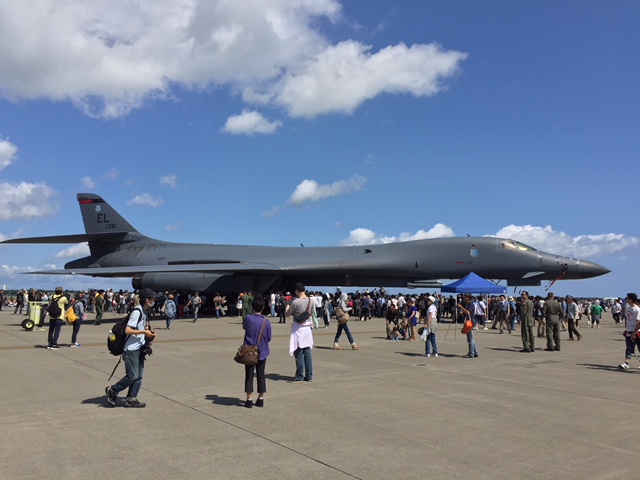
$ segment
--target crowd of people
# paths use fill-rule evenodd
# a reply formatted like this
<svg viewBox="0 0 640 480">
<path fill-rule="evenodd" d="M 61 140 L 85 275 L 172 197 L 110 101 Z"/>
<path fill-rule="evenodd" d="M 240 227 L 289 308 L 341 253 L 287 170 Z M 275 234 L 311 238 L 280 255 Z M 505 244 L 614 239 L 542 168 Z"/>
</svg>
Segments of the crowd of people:
<svg viewBox="0 0 640 480">
<path fill-rule="evenodd" d="M 257 376 L 258 396 L 255 406 L 263 407 L 266 387 L 264 374 L 271 336 L 271 322 L 265 322 L 265 315 L 277 318 L 279 323 L 291 322 L 290 355 L 294 357 L 296 368 L 292 383 L 312 382 L 313 376 L 313 329 L 330 327 L 332 322 L 337 324 L 333 350 L 341 350 L 340 339 L 344 332 L 353 351 L 360 349 L 349 328 L 348 319 L 365 322 L 375 318 L 385 318 L 387 340 L 425 341 L 425 356 L 438 357 L 437 335 L 439 323 L 444 322 L 469 325 L 464 330 L 469 348 L 463 358 L 477 358 L 479 354 L 474 332 L 478 330 L 497 330 L 499 334 L 513 334 L 519 325 L 523 353 L 535 353 L 537 337 L 547 344 L 544 350 L 552 352 L 561 350 L 560 331 L 568 331 L 568 341 L 579 341 L 583 338 L 579 328 L 600 328 L 603 311 L 611 311 L 614 322 L 625 326 L 625 359 L 618 367 L 626 371 L 637 347 L 639 351 L 640 307 L 636 294 L 630 292 L 625 298 L 595 299 L 577 299 L 571 296 L 557 297 L 551 292 L 544 298 L 538 296 L 530 297 L 526 291 L 515 297 L 506 295 L 488 296 L 425 294 L 412 295 L 388 294 L 384 289 L 351 293 L 337 289 L 334 293 L 310 292 L 299 282 L 292 292 L 273 292 L 266 295 L 243 292 L 236 295 L 215 294 L 209 297 L 198 292 L 167 291 L 158 293 L 145 288 L 142 293 L 107 290 L 90 290 L 71 293 L 58 287 L 51 296 L 42 291 L 21 289 L 11 298 L 0 290 L 0 305 L 14 309 L 13 314 L 28 313 L 35 303 L 41 307 L 41 326 L 49 313 L 48 349 L 58 349 L 60 330 L 65 321 L 67 309 L 73 309 L 78 320 L 74 321 L 70 346 L 79 348 L 78 337 L 80 326 L 88 320 L 88 314 L 95 314 L 94 325 L 99 325 L 105 312 L 130 316 L 142 306 L 144 310 L 128 328 L 134 338 L 130 343 L 131 351 L 136 350 L 149 338 L 155 337 L 151 324 L 152 318 L 164 320 L 167 330 L 171 330 L 171 322 L 178 317 L 190 318 L 194 324 L 201 314 L 242 318 L 246 344 L 259 343 L 260 357 L 257 365 L 245 367 L 245 407 L 253 406 L 253 378 Z M 117 393 L 129 388 L 125 406 L 144 407 L 136 398 L 142 379 L 143 363 L 132 353 L 124 358 L 128 376 L 106 389 L 109 404 L 115 405 Z"/>
</svg>

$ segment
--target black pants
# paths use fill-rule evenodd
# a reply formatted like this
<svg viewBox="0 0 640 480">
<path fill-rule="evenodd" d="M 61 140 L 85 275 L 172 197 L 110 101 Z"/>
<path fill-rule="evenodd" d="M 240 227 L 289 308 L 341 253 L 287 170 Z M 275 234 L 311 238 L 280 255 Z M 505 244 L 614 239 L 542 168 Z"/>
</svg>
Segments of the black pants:
<svg viewBox="0 0 640 480">
<path fill-rule="evenodd" d="M 581 335 L 578 331 L 575 325 L 575 320 L 571 318 L 568 319 L 568 324 L 569 338 L 573 339 L 575 334 L 576 338 L 580 338 L 582 336 Z"/>
<path fill-rule="evenodd" d="M 245 365 L 245 393 L 253 393 L 253 387 L 254 371 L 257 376 L 257 389 L 259 393 L 266 393 L 265 367 L 266 363 L 266 359 L 262 360 L 259 360 L 256 365 Z"/>
<path fill-rule="evenodd" d="M 73 328 L 72 332 L 71 343 L 74 344 L 77 342 L 77 337 L 82 321 L 79 317 L 73 324 L 72 328 Z"/>
<path fill-rule="evenodd" d="M 57 346 L 59 336 L 62 324 L 62 319 L 50 319 L 49 325 L 48 338 L 48 346 Z"/>
</svg>

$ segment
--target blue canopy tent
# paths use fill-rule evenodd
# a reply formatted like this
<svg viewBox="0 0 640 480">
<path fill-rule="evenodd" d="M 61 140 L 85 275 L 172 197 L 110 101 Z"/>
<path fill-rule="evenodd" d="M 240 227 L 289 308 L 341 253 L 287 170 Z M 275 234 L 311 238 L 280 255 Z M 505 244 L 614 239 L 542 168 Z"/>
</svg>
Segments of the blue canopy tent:
<svg viewBox="0 0 640 480">
<path fill-rule="evenodd" d="M 457 281 L 445 286 L 441 287 L 441 293 L 467 293 L 490 294 L 506 294 L 507 288 L 504 286 L 497 285 L 479 276 L 473 272 Z M 457 314 L 457 296 L 456 298 L 456 316 Z M 447 336 L 449 330 L 447 328 Z M 455 337 L 455 329 L 454 331 L 454 339 Z"/>
<path fill-rule="evenodd" d="M 492 294 L 506 294 L 507 290 L 506 286 L 497 285 L 484 279 L 473 272 L 457 281 L 442 287 L 440 292 L 447 293 L 469 293 Z"/>
</svg>

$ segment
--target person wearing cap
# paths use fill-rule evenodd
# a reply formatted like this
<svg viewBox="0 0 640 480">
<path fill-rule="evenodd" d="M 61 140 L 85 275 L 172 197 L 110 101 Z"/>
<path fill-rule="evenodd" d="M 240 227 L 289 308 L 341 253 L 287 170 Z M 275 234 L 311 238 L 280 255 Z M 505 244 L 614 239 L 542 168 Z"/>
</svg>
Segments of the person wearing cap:
<svg viewBox="0 0 640 480">
<path fill-rule="evenodd" d="M 549 292 L 544 307 L 544 315 L 546 323 L 546 329 L 547 347 L 544 351 L 560 351 L 561 343 L 559 331 L 560 331 L 560 322 L 564 315 L 562 308 L 559 302 L 557 301 L 553 292 Z"/>
<path fill-rule="evenodd" d="M 429 328 L 429 333 L 427 334 L 425 355 L 428 357 L 438 357 L 438 350 L 436 337 L 438 328 L 437 310 L 435 297 L 431 296 L 427 296 L 427 316 L 425 322 L 425 328 Z"/>
<path fill-rule="evenodd" d="M 48 349 L 59 349 L 58 340 L 63 322 L 62 317 L 64 314 L 68 301 L 67 297 L 63 293 L 63 287 L 56 287 L 55 292 L 52 296 L 50 304 L 55 301 L 60 308 L 61 314 L 56 316 L 50 314 L 48 337 Z"/>
<path fill-rule="evenodd" d="M 151 342 L 156 336 L 155 332 L 151 330 L 147 318 L 146 311 L 152 308 L 158 295 L 148 287 L 140 291 L 138 297 L 140 303 L 134 309 L 129 316 L 125 332 L 128 337 L 125 343 L 123 357 L 125 364 L 126 375 L 114 385 L 106 387 L 105 391 L 109 405 L 115 406 L 118 393 L 128 388 L 125 406 L 131 408 L 144 408 L 146 404 L 137 400 L 137 396 L 141 387 L 144 372 L 145 348 L 143 348 L 147 342 Z"/>
</svg>

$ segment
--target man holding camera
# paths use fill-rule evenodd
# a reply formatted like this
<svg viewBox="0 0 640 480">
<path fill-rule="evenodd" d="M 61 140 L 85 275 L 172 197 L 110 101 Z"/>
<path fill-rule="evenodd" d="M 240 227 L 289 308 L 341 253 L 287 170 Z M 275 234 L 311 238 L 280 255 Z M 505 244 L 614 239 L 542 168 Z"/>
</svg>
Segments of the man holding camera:
<svg viewBox="0 0 640 480">
<path fill-rule="evenodd" d="M 149 344 L 157 336 L 150 328 L 147 318 L 146 311 L 154 306 L 157 295 L 153 290 L 146 288 L 139 292 L 139 303 L 130 314 L 125 333 L 128 337 L 125 343 L 123 357 L 125 363 L 126 375 L 114 385 L 108 386 L 105 390 L 109 404 L 115 407 L 118 393 L 128 388 L 125 406 L 129 408 L 143 408 L 147 405 L 137 400 L 137 396 L 142 384 L 145 356 L 152 353 Z"/>
</svg>

